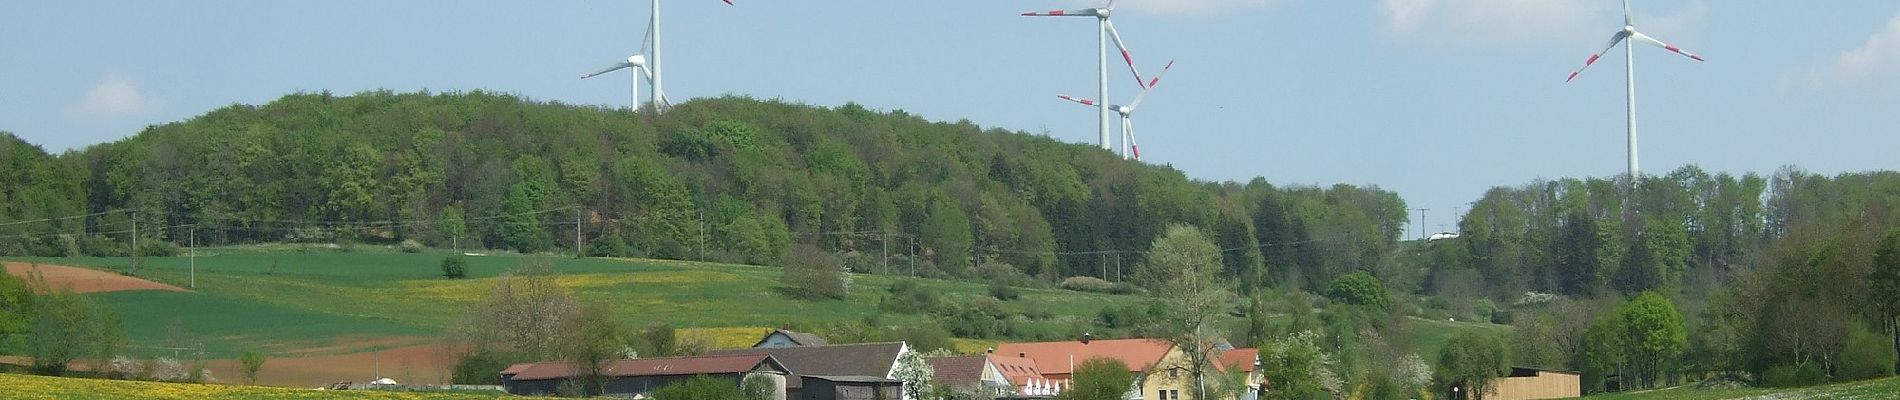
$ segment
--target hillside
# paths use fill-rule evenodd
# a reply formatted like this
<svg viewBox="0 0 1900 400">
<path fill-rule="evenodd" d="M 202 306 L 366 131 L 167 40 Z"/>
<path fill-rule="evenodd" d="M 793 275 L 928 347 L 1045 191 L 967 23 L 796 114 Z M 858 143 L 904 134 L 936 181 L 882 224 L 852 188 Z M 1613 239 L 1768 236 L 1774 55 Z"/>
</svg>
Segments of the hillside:
<svg viewBox="0 0 1900 400">
<path fill-rule="evenodd" d="M 918 260 L 910 274 L 930 276 L 1033 276 L 1053 281 L 1071 275 L 1132 277 L 1149 243 L 1167 224 L 1184 223 L 1219 232 L 1235 276 L 1251 286 L 1298 275 L 1314 288 L 1393 248 L 1408 209 L 1396 194 L 1373 187 L 1276 187 L 1260 179 L 1245 184 L 1196 181 L 1169 167 L 1128 161 L 1092 146 L 958 122 L 930 122 L 898 110 L 878 112 L 853 104 L 830 108 L 735 97 L 695 99 L 660 115 L 541 102 L 485 92 L 447 94 L 370 92 L 349 96 L 295 93 L 264 105 L 233 105 L 184 121 L 151 127 L 131 138 L 55 156 L 1 133 L 0 188 L 0 223 L 70 217 L 11 226 L 23 236 L 0 238 L 0 255 L 128 255 L 134 217 L 145 240 L 207 245 L 340 240 L 390 244 L 410 239 L 438 247 L 572 251 L 577 220 L 586 251 L 601 255 L 773 265 L 795 243 L 811 243 L 838 254 L 890 254 Z"/>
</svg>

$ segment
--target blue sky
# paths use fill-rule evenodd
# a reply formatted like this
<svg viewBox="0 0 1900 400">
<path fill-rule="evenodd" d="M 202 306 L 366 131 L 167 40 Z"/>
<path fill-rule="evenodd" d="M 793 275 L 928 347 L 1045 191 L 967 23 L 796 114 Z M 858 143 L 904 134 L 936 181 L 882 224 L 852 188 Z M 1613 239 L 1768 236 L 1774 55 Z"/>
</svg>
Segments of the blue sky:
<svg viewBox="0 0 1900 400">
<path fill-rule="evenodd" d="M 1143 71 L 1151 75 L 1170 58 L 1177 64 L 1135 116 L 1146 161 L 1173 165 L 1202 180 L 1243 180 L 1262 175 L 1277 184 L 1372 184 L 1398 191 L 1415 208 L 1429 208 L 1426 230 L 1452 225 L 1452 212 L 1493 186 L 1521 184 L 1536 178 L 1607 176 L 1624 171 L 1622 51 L 1618 49 L 1569 85 L 1562 80 L 1621 25 L 1619 3 L 1605 0 L 1122 0 L 1115 19 Z M 55 152 L 129 136 L 148 125 L 185 119 L 231 103 L 260 104 L 295 91 L 492 90 L 576 104 L 626 105 L 627 73 L 586 81 L 575 78 L 634 52 L 645 29 L 647 2 L 331 1 L 29 1 L 9 4 L 0 19 L 0 127 Z M 1057 93 L 1095 97 L 1095 25 L 1089 18 L 1024 18 L 1019 12 L 1089 6 L 1093 1 L 986 0 L 941 2 L 735 0 L 736 8 L 714 0 L 672 0 L 665 3 L 668 96 L 678 100 L 732 93 L 833 107 L 851 100 L 879 110 L 901 109 L 935 120 L 960 120 L 1085 143 L 1095 142 L 1095 112 L 1057 100 Z M 1637 0 L 1637 26 L 1646 33 L 1706 56 L 1702 64 L 1648 46 L 1636 49 L 1642 165 L 1651 173 L 1695 163 L 1710 171 L 1768 173 L 1785 164 L 1825 174 L 1894 168 L 1900 156 L 1900 2 L 1867 0 L 1814 2 Z M 1138 89 L 1118 66 L 1111 69 L 1111 102 L 1127 101 Z"/>
</svg>

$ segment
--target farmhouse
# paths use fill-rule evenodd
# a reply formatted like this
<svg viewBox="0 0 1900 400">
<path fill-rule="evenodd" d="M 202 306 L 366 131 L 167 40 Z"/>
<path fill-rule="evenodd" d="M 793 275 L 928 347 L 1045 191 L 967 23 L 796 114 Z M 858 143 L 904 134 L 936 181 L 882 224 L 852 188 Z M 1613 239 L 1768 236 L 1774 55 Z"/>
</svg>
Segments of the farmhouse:
<svg viewBox="0 0 1900 400">
<path fill-rule="evenodd" d="M 826 346 L 827 342 L 822 338 L 814 334 L 797 332 L 786 329 L 778 329 L 769 333 L 751 347 L 758 348 L 808 347 Z"/>
<path fill-rule="evenodd" d="M 1014 393 L 1013 386 L 996 363 L 992 362 L 990 355 L 960 356 L 926 358 L 926 362 L 933 370 L 933 384 L 946 386 L 955 392 L 975 398 L 985 398 L 1008 397 Z"/>
<path fill-rule="evenodd" d="M 787 369 L 769 354 L 737 355 L 617 360 L 610 362 L 603 374 L 607 376 L 606 394 L 616 396 L 648 396 L 653 390 L 700 375 L 729 381 L 736 386 L 749 377 L 762 376 L 773 382 L 775 399 L 784 400 Z M 501 372 L 503 386 L 508 393 L 518 395 L 540 395 L 555 394 L 563 383 L 575 378 L 578 374 L 574 364 L 567 362 L 517 363 Z"/>
<path fill-rule="evenodd" d="M 1075 366 L 1091 358 L 1110 358 L 1124 362 L 1137 377 L 1134 389 L 1127 397 L 1131 400 L 1169 400 L 1192 399 L 1196 381 L 1192 375 L 1188 354 L 1167 341 L 1156 339 L 1129 339 L 1095 340 L 1085 335 L 1082 340 L 1076 341 L 1000 344 L 997 349 L 999 359 L 1017 358 L 1031 360 L 1044 378 L 1056 382 L 1059 388 L 1068 386 Z M 1215 353 L 1211 373 L 1226 371 L 1226 362 L 1231 357 L 1237 360 L 1254 358 L 1246 354 L 1258 354 L 1254 349 L 1229 349 L 1210 345 L 1210 351 Z M 1241 362 L 1249 375 L 1249 386 L 1257 390 L 1260 380 L 1255 378 L 1252 359 Z M 1212 385 L 1217 380 L 1207 379 L 1205 383 Z"/>
<path fill-rule="evenodd" d="M 821 393 L 805 393 L 805 384 L 812 381 L 804 378 L 809 376 L 820 377 L 834 385 L 865 387 L 885 387 L 889 382 L 868 382 L 867 378 L 891 380 L 899 357 L 912 350 L 903 342 L 803 347 L 787 347 L 716 350 L 709 354 L 724 356 L 747 355 L 769 355 L 783 365 L 788 374 L 786 392 L 788 398 L 797 400 L 812 399 L 830 399 L 830 397 L 812 397 Z"/>
</svg>

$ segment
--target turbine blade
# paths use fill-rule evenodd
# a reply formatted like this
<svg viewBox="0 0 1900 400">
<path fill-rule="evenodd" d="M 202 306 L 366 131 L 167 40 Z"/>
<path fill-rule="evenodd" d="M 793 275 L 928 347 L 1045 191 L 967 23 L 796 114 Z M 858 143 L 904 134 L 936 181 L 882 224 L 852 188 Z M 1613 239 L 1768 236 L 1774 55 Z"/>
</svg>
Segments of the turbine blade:
<svg viewBox="0 0 1900 400">
<path fill-rule="evenodd" d="M 1641 33 L 1637 31 L 1634 35 L 1634 40 L 1644 42 L 1664 49 L 1690 58 L 1697 61 L 1705 61 L 1702 57 L 1698 55 Z"/>
<path fill-rule="evenodd" d="M 723 0 L 724 2 L 730 6 L 735 4 L 730 0 Z"/>
<path fill-rule="evenodd" d="M 1132 156 L 1136 161 L 1140 161 L 1141 157 L 1138 142 L 1135 137 L 1133 126 L 1132 128 L 1131 118 L 1124 116 L 1122 121 L 1126 138 L 1130 146 Z"/>
<path fill-rule="evenodd" d="M 1098 12 L 1094 9 L 1080 9 L 1076 10 L 1054 10 L 1043 12 L 1024 12 L 1020 16 L 1097 16 Z"/>
<path fill-rule="evenodd" d="M 1625 22 L 1625 26 L 1633 26 L 1633 14 L 1631 10 L 1630 1 L 1628 0 L 1623 0 L 1623 10 Z"/>
<path fill-rule="evenodd" d="M 1098 103 L 1091 99 L 1073 97 L 1065 95 L 1058 95 L 1057 97 L 1061 99 L 1066 100 L 1087 106 L 1094 107 L 1098 105 Z"/>
<path fill-rule="evenodd" d="M 1132 59 L 1131 53 L 1128 49 L 1111 20 L 1103 20 L 1103 26 L 1119 50 L 1126 64 L 1133 75 L 1139 86 L 1145 89 L 1148 85 L 1142 79 Z"/>
<path fill-rule="evenodd" d="M 1104 9 L 1113 10 L 1115 6 L 1116 0 L 1109 0 L 1107 4 L 1104 8 Z"/>
<path fill-rule="evenodd" d="M 1612 37 L 1606 45 L 1603 50 L 1592 54 L 1587 60 L 1584 66 L 1572 72 L 1566 80 L 1566 82 L 1570 82 L 1583 71 L 1600 59 L 1602 55 L 1614 47 L 1628 37 L 1628 33 L 1619 29 Z"/>
<path fill-rule="evenodd" d="M 650 15 L 649 22 L 649 26 L 645 33 L 639 52 L 642 54 L 646 54 L 650 53 L 653 47 L 653 38 L 655 30 L 657 15 Z"/>
<path fill-rule="evenodd" d="M 1128 110 L 1131 114 L 1139 106 L 1148 94 L 1153 90 L 1160 79 L 1163 76 L 1171 69 L 1173 62 L 1171 59 L 1164 68 L 1128 106 Z"/>
<path fill-rule="evenodd" d="M 621 62 L 622 63 L 617 63 L 598 71 L 582 76 L 581 79 L 585 79 L 604 74 L 615 71 L 620 69 L 632 67 L 631 63 Z"/>
</svg>

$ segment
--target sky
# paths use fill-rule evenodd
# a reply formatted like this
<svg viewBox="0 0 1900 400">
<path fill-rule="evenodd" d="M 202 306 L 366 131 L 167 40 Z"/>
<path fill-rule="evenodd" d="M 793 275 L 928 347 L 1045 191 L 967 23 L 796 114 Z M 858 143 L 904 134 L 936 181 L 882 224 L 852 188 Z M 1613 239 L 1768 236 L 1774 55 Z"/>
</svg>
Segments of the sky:
<svg viewBox="0 0 1900 400">
<path fill-rule="evenodd" d="M 1455 215 L 1489 188 L 1566 177 L 1611 176 L 1625 171 L 1623 52 L 1620 47 L 1569 84 L 1563 79 L 1621 27 L 1621 4 L 1604 0 L 1120 0 L 1113 18 L 1144 74 L 1151 77 L 1169 60 L 1177 62 L 1134 116 L 1145 162 L 1170 165 L 1197 179 L 1247 181 L 1258 175 L 1277 185 L 1371 184 L 1400 193 L 1412 208 L 1425 208 L 1424 231 L 1455 230 Z M 495 91 L 572 104 L 626 106 L 629 73 L 576 79 L 637 51 L 649 14 L 647 1 L 36 1 L 10 2 L 0 23 L 0 128 L 56 153 L 128 137 L 149 125 L 184 120 L 230 104 L 262 104 L 296 91 Z M 1100 1 L 1053 0 L 871 1 L 674 0 L 663 3 L 667 92 L 674 101 L 730 94 L 830 107 L 852 101 L 877 110 L 901 110 L 936 121 L 958 121 L 1095 144 L 1096 111 L 1059 100 L 1057 94 L 1096 98 L 1096 27 L 1090 18 L 1030 18 L 1020 12 L 1100 6 Z M 1821 175 L 1896 168 L 1900 158 L 1900 4 L 1889 0 L 1784 1 L 1638 0 L 1634 5 L 1638 30 L 1706 57 L 1699 63 L 1647 45 L 1635 49 L 1641 165 L 1651 174 L 1693 164 L 1711 172 L 1768 174 L 1789 164 Z M 1110 66 L 1110 103 L 1128 102 L 1140 90 L 1121 65 Z"/>
</svg>

